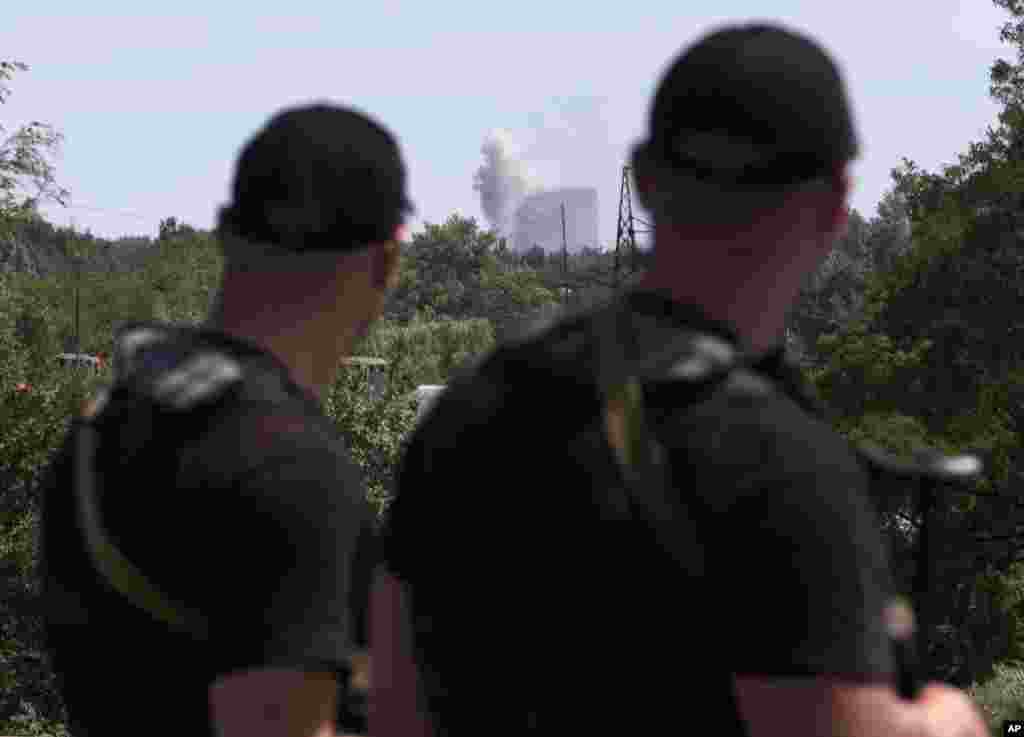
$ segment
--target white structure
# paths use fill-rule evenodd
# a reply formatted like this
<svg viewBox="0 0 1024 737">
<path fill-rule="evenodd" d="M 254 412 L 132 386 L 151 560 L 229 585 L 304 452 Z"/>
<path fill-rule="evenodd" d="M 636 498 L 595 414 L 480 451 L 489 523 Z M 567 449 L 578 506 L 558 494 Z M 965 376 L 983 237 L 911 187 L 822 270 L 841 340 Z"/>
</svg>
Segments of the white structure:
<svg viewBox="0 0 1024 737">
<path fill-rule="evenodd" d="M 417 401 L 417 413 L 416 422 L 419 423 L 429 410 L 438 397 L 445 389 L 446 385 L 420 385 L 410 396 Z"/>
<path fill-rule="evenodd" d="M 89 354 L 81 354 L 64 353 L 56 355 L 57 361 L 60 366 L 67 368 L 88 368 L 99 372 L 101 365 L 100 359 L 96 356 Z"/>
<path fill-rule="evenodd" d="M 365 369 L 368 385 L 368 395 L 371 400 L 375 400 L 381 398 L 386 390 L 387 378 L 386 370 L 389 362 L 383 359 L 372 357 L 344 357 L 341 362 L 347 366 L 355 366 Z"/>
<path fill-rule="evenodd" d="M 513 227 L 513 250 L 522 253 L 539 244 L 547 253 L 561 252 L 563 244 L 561 209 L 563 204 L 565 209 L 565 241 L 569 252 L 576 253 L 585 247 L 598 248 L 597 226 L 598 222 L 597 190 L 592 188 L 565 188 L 541 192 L 527 197 L 516 210 Z"/>
</svg>

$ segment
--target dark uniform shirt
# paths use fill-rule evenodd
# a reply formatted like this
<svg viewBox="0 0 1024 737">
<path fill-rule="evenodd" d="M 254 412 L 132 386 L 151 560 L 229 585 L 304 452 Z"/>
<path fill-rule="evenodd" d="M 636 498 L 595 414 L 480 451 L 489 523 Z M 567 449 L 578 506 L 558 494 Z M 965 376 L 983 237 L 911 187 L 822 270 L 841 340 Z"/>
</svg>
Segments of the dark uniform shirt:
<svg viewBox="0 0 1024 737">
<path fill-rule="evenodd" d="M 603 453 L 571 458 L 565 451 L 574 416 L 594 415 L 597 399 L 589 389 L 576 389 L 554 355 L 575 355 L 576 364 L 587 361 L 564 347 L 580 339 L 578 330 L 563 325 L 525 342 L 498 348 L 473 374 L 452 383 L 409 444 L 383 539 L 388 568 L 409 586 L 418 660 L 430 709 L 442 735 L 482 734 L 501 726 L 541 726 L 575 733 L 664 728 L 719 734 L 744 734 L 733 696 L 733 675 L 784 677 L 833 676 L 859 682 L 892 682 L 894 664 L 882 616 L 891 588 L 887 555 L 867 489 L 868 480 L 850 446 L 820 417 L 781 348 L 761 357 L 756 367 L 778 390 L 764 395 L 714 391 L 686 410 L 652 407 L 659 435 L 668 448 L 675 500 L 695 525 L 677 532 L 692 544 L 693 557 L 671 558 L 656 543 L 649 527 L 607 521 L 594 511 L 615 470 Z M 697 310 L 655 293 L 636 291 L 626 295 L 630 311 L 737 343 L 736 333 Z"/>
<path fill-rule="evenodd" d="M 184 329 L 178 338 L 216 349 L 277 380 L 289 400 L 274 410 L 294 417 L 282 425 L 261 425 L 269 409 L 236 404 L 208 419 L 200 436 L 171 439 L 182 450 L 129 479 L 122 474 L 105 490 L 102 503 L 108 533 L 127 558 L 170 597 L 201 611 L 210 622 L 211 643 L 198 642 L 168 629 L 106 587 L 90 564 L 76 520 L 70 486 L 50 483 L 45 496 L 43 524 L 44 558 L 48 593 L 58 595 L 46 621 L 48 642 L 76 736 L 142 734 L 211 735 L 208 688 L 214 679 L 246 669 L 276 667 L 343 672 L 349 655 L 366 640 L 361 635 L 369 570 L 366 556 L 373 522 L 360 477 L 340 436 L 314 397 L 290 378 L 287 368 L 270 353 L 251 343 L 214 331 Z M 103 426 L 96 464 L 100 470 L 115 468 L 131 449 L 131 434 Z M 65 456 L 57 458 L 54 478 L 70 479 Z M 79 597 L 80 609 L 71 598 L 61 606 L 60 591 Z"/>
</svg>

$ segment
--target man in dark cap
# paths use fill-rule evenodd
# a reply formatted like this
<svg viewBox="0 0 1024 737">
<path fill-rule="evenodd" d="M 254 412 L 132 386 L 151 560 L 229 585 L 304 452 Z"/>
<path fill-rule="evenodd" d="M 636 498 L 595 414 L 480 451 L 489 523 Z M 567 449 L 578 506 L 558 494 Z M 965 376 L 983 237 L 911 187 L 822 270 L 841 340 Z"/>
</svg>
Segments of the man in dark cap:
<svg viewBox="0 0 1024 737">
<path fill-rule="evenodd" d="M 221 210 L 217 233 L 224 252 L 223 280 L 207 324 L 199 327 L 137 322 L 121 329 L 115 342 L 114 380 L 76 420 L 46 482 L 43 547 L 47 637 L 75 736 L 130 734 L 311 737 L 363 729 L 359 693 L 367 688 L 365 624 L 373 521 L 362 479 L 324 406 L 342 359 L 378 316 L 398 273 L 399 242 L 408 212 L 405 169 L 396 141 L 388 131 L 359 111 L 323 104 L 282 111 L 242 149 L 230 204 Z"/>
<path fill-rule="evenodd" d="M 519 342 L 499 346 L 472 374 L 450 384 L 409 443 L 385 535 L 386 572 L 376 579 L 371 600 L 371 639 L 376 674 L 369 722 L 376 737 L 537 732 L 560 734 L 871 735 L 983 735 L 985 726 L 964 693 L 932 685 L 912 702 L 898 696 L 892 639 L 896 625 L 888 560 L 859 457 L 823 417 L 784 352 L 784 318 L 802 282 L 826 258 L 847 222 L 848 166 L 859 148 L 843 82 L 830 57 L 814 41 L 776 25 L 727 26 L 703 38 L 669 67 L 652 102 L 649 137 L 633 150 L 632 164 L 640 198 L 655 220 L 653 263 L 640 284 L 597 309 L 569 316 Z M 530 447 L 529 463 L 508 463 L 508 447 Z"/>
</svg>

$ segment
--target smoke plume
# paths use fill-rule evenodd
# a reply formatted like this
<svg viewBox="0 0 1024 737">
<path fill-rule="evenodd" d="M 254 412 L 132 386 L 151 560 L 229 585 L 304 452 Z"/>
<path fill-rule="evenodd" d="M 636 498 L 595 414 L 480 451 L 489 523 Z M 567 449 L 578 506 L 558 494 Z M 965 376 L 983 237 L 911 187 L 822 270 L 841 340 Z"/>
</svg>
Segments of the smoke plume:
<svg viewBox="0 0 1024 737">
<path fill-rule="evenodd" d="M 550 100 L 543 108 L 527 115 L 524 126 L 516 128 L 514 136 L 506 129 L 493 130 L 485 139 L 481 151 L 485 162 L 476 171 L 474 189 L 479 193 L 482 212 L 492 228 L 504 236 L 514 238 L 516 210 L 529 195 L 565 188 L 597 188 L 599 202 L 618 203 L 623 159 L 621 143 L 612 143 L 605 112 L 608 101 L 602 97 L 578 96 Z M 613 212 L 603 212 L 600 217 L 608 228 Z"/>
<path fill-rule="evenodd" d="M 485 162 L 476 172 L 474 189 L 479 193 L 483 212 L 493 229 L 508 235 L 511 217 L 519 203 L 528 195 L 540 190 L 540 183 L 517 156 L 508 133 L 502 130 L 494 130 L 487 136 L 481 149 Z"/>
</svg>

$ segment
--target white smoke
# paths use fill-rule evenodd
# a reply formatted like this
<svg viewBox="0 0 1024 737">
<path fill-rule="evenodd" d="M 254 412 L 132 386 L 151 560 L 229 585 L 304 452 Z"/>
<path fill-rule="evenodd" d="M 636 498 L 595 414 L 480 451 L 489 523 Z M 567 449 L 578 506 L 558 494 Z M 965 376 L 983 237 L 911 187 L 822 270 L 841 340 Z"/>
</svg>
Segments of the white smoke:
<svg viewBox="0 0 1024 737">
<path fill-rule="evenodd" d="M 622 161 L 622 145 L 612 143 L 605 113 L 608 100 L 598 97 L 574 96 L 550 101 L 543 108 L 528 115 L 525 126 L 512 133 L 504 129 L 493 130 L 486 137 L 481 149 L 484 161 L 475 174 L 474 189 L 479 193 L 482 212 L 492 228 L 504 236 L 514 237 L 516 210 L 529 195 L 566 188 L 597 188 L 599 201 L 618 203 Z M 608 220 L 615 213 L 603 212 L 600 220 Z"/>
<path fill-rule="evenodd" d="M 478 168 L 473 188 L 480 194 L 481 206 L 485 216 L 494 230 L 508 235 L 512 214 L 525 197 L 541 190 L 540 182 L 519 157 L 508 132 L 500 129 L 491 132 L 485 140 L 481 150 L 486 162 Z"/>
</svg>

